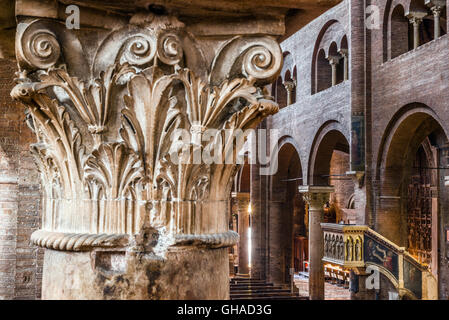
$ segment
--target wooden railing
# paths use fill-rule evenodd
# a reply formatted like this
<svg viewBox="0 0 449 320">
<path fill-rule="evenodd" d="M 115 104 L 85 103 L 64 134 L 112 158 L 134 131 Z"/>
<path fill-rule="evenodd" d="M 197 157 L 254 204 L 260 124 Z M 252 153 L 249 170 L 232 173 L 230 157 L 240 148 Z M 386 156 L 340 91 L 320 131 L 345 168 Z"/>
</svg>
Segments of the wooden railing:
<svg viewBox="0 0 449 320">
<path fill-rule="evenodd" d="M 365 268 L 369 266 L 374 266 L 391 281 L 398 290 L 400 296 L 406 296 L 417 299 L 437 299 L 437 281 L 434 275 L 430 271 L 427 266 L 421 264 L 402 247 L 398 246 L 381 235 L 364 225 L 354 225 L 334 224 L 322 223 L 324 242 L 323 262 L 338 265 L 346 269 L 359 268 Z"/>
</svg>

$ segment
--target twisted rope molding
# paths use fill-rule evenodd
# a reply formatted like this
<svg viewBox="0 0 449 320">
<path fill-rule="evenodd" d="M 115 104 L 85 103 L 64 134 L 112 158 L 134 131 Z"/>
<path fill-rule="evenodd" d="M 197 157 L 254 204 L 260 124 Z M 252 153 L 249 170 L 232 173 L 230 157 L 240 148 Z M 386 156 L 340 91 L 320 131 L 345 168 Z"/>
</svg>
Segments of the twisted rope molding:
<svg viewBox="0 0 449 320">
<path fill-rule="evenodd" d="M 84 251 L 92 249 L 94 247 L 101 247 L 105 248 L 112 247 L 125 247 L 129 242 L 129 235 L 125 234 L 99 234 L 77 233 L 66 233 L 41 230 L 36 230 L 31 236 L 31 242 L 36 245 L 42 247 L 55 250 L 68 251 Z"/>
<path fill-rule="evenodd" d="M 31 242 L 36 245 L 44 248 L 62 251 L 89 251 L 96 247 L 105 248 L 121 248 L 125 247 L 129 244 L 130 236 L 126 234 L 100 234 L 78 233 L 66 233 L 41 230 L 36 230 L 31 236 Z M 239 236 L 235 231 L 229 231 L 224 233 L 201 235 L 176 235 L 174 246 L 193 246 L 213 248 L 220 248 L 232 246 L 238 242 Z"/>
<path fill-rule="evenodd" d="M 199 246 L 203 246 L 211 248 L 219 248 L 232 246 L 238 243 L 239 238 L 239 234 L 233 231 L 228 231 L 224 233 L 210 234 L 201 235 L 183 234 L 175 236 L 175 245 L 180 246 L 188 245 Z"/>
</svg>

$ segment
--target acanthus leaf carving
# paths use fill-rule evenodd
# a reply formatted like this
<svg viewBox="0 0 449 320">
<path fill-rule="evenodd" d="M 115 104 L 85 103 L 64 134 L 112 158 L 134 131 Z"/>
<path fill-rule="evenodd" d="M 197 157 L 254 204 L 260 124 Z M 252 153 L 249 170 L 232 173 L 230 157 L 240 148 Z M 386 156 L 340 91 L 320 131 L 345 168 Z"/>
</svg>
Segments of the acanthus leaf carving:
<svg viewBox="0 0 449 320">
<path fill-rule="evenodd" d="M 51 69 L 46 73 L 40 75 L 41 90 L 47 87 L 60 87 L 68 94 L 74 106 L 88 126 L 89 131 L 93 134 L 100 134 L 105 131 L 110 111 L 111 98 L 111 94 L 113 87 L 121 77 L 128 73 L 134 73 L 134 69 L 128 64 L 115 64 L 107 68 L 105 72 L 100 73 L 100 78 L 95 79 L 87 84 L 77 78 L 70 77 L 66 71 L 62 69 Z"/>
<path fill-rule="evenodd" d="M 179 23 L 154 17 L 149 20 L 137 19 L 132 26 L 110 32 L 97 50 L 91 66 L 92 76 L 76 77 L 71 75 L 72 66 L 56 67 L 63 54 L 54 62 L 22 69 L 12 96 L 28 105 L 38 143 L 34 147 L 36 156 L 42 164 L 43 181 L 61 190 L 61 194 L 48 187 L 44 196 L 51 200 L 45 213 L 46 231 L 69 232 L 85 235 L 91 233 L 136 234 L 149 220 L 152 227 L 163 228 L 175 235 L 226 234 L 227 225 L 225 214 L 230 180 L 236 168 L 235 163 L 197 163 L 194 158 L 199 154 L 213 150 L 218 156 L 237 152 L 233 139 L 238 131 L 253 128 L 265 117 L 278 111 L 277 105 L 267 97 L 261 86 L 276 76 L 282 63 L 282 54 L 275 40 L 268 37 L 238 37 L 223 42 L 209 69 L 202 64 L 205 55 L 201 52 L 195 55 L 198 43 L 187 50 L 183 47 L 196 41 Z M 172 140 L 174 132 L 179 129 L 186 131 L 191 139 L 188 143 Z M 205 138 L 205 131 L 211 129 L 217 133 L 209 140 Z M 189 61 L 194 64 L 193 69 L 201 69 L 199 74 L 190 68 Z"/>
</svg>

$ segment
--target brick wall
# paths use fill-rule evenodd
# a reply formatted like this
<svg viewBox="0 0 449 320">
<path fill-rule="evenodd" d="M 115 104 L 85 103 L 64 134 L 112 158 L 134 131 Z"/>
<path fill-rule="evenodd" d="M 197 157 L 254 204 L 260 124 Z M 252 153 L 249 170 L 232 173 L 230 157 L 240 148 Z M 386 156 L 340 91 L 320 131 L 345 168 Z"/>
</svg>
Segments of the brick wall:
<svg viewBox="0 0 449 320">
<path fill-rule="evenodd" d="M 23 106 L 12 101 L 10 97 L 16 64 L 5 60 L 0 60 L 0 299 L 33 299 L 40 298 L 40 290 L 42 274 L 42 252 L 30 244 L 29 239 L 32 232 L 38 228 L 40 219 L 39 215 L 40 193 L 39 177 L 29 150 L 29 145 L 34 139 L 33 134 L 24 121 L 24 110 Z"/>
<path fill-rule="evenodd" d="M 267 128 L 277 128 L 282 139 L 289 139 L 299 156 L 303 173 L 302 184 L 311 184 L 310 177 L 313 166 L 323 160 L 314 156 L 321 133 L 331 126 L 342 133 L 349 143 L 353 117 L 366 117 L 366 144 L 359 146 L 365 157 L 365 176 L 358 181 L 354 180 L 346 183 L 330 182 L 338 188 L 333 198 L 340 208 L 346 205 L 350 194 L 355 193 L 355 210 L 348 212 L 358 223 L 368 223 L 387 238 L 400 243 L 398 236 L 404 229 L 404 214 L 400 190 L 406 182 L 405 165 L 408 154 L 416 145 L 411 145 L 441 126 L 436 144 L 438 148 L 445 146 L 449 130 L 449 67 L 447 60 L 449 53 L 449 35 L 444 35 L 417 48 L 393 58 L 387 54 L 392 46 L 405 45 L 409 38 L 400 27 L 393 27 L 393 40 L 386 39 L 389 33 L 384 19 L 397 4 L 402 4 L 407 11 L 410 0 L 368 0 L 367 5 L 375 5 L 380 9 L 381 27 L 366 31 L 363 21 L 363 5 L 357 0 L 345 0 L 301 29 L 282 43 L 282 49 L 289 54 L 281 76 L 288 70 L 297 69 L 296 103 L 284 108 L 277 114 L 266 120 Z M 335 20 L 340 24 L 348 37 L 350 53 L 350 80 L 313 95 L 313 58 L 319 48 L 318 41 L 324 29 L 330 25 L 335 25 Z M 388 150 L 389 140 L 396 131 L 400 116 L 418 106 L 425 108 L 428 115 L 403 125 L 398 139 L 409 144 L 393 150 Z M 438 196 L 440 239 L 443 239 L 443 229 L 449 226 L 449 219 L 445 213 L 449 204 L 449 189 L 443 186 L 444 175 L 448 175 L 447 170 L 440 170 Z M 449 263 L 449 246 L 440 240 L 439 273 L 441 299 L 449 297 Z M 270 208 L 265 199 L 276 198 L 276 190 L 270 190 L 269 182 L 265 189 L 252 188 L 251 200 L 266 203 L 258 209 L 262 218 L 270 215 Z M 282 221 L 271 219 L 268 228 L 254 231 L 260 242 L 266 244 L 275 230 L 282 230 Z M 392 162 L 396 162 L 397 174 L 403 177 L 394 181 L 385 176 L 385 159 L 387 152 L 393 152 Z M 349 160 L 347 154 L 340 154 L 340 160 L 334 158 L 331 173 L 341 173 Z M 270 181 L 271 178 L 253 176 L 250 184 L 258 187 L 261 181 Z M 321 41 L 330 43 L 335 32 L 328 32 Z M 269 261 L 264 260 L 266 269 L 269 275 Z M 389 194 L 387 190 L 396 190 L 399 194 Z M 357 156 L 351 145 L 351 157 Z M 270 246 L 265 257 L 270 259 Z M 447 165 L 443 158 L 440 164 Z M 364 170 L 360 167 L 352 170 Z"/>
<path fill-rule="evenodd" d="M 313 82 L 312 67 L 315 48 L 321 44 L 328 48 L 333 41 L 340 43 L 344 34 L 349 35 L 348 1 L 344 1 L 330 10 L 300 30 L 281 44 L 283 51 L 291 53 L 285 57 L 285 64 L 280 76 L 283 77 L 296 68 L 297 80 L 295 103 L 284 108 L 277 114 L 268 118 L 265 123 L 268 129 L 277 129 L 281 140 L 292 145 L 296 154 L 300 160 L 298 165 L 299 171 L 289 178 L 302 178 L 295 183 L 308 185 L 310 168 L 313 164 L 310 156 L 319 148 L 316 137 L 330 125 L 341 133 L 345 140 L 349 142 L 351 121 L 350 86 L 350 80 L 312 95 L 312 86 Z M 285 267 L 279 257 L 280 250 L 291 247 L 291 242 L 288 245 L 274 242 L 281 240 L 280 235 L 289 235 L 287 241 L 292 241 L 291 232 L 291 219 L 282 218 L 283 215 L 293 215 L 293 208 L 286 208 L 283 204 L 283 194 L 276 190 L 274 183 L 276 176 L 259 176 L 258 166 L 252 166 L 251 185 L 251 200 L 254 214 L 252 231 L 253 247 L 252 258 L 253 264 L 252 268 L 253 276 L 280 282 L 284 275 L 281 274 Z M 329 27 L 329 21 L 338 21 L 338 25 L 332 26 L 321 42 L 322 32 Z M 281 158 L 279 170 L 285 169 L 283 163 Z M 287 262 L 289 259 L 289 253 L 284 252 Z M 298 205 L 305 206 L 302 202 Z"/>
<path fill-rule="evenodd" d="M 351 178 L 345 177 L 344 178 L 344 174 L 349 171 L 349 154 L 341 151 L 335 150 L 333 153 L 331 160 L 330 173 L 332 176 L 330 179 L 330 185 L 333 185 L 335 189 L 335 193 L 332 195 L 331 200 L 334 207 L 336 211 L 336 222 L 339 222 L 342 218 L 346 222 L 349 218 L 345 213 L 345 209 L 346 209 L 351 196 L 354 194 L 354 183 Z"/>
</svg>

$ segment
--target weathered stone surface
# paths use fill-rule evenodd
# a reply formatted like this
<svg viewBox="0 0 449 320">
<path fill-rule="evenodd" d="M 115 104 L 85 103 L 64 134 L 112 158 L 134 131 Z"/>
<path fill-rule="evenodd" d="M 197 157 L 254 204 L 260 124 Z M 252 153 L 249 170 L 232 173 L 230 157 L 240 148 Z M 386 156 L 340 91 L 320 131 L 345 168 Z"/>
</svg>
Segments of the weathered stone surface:
<svg viewBox="0 0 449 320">
<path fill-rule="evenodd" d="M 216 299 L 221 300 L 229 298 L 228 257 L 226 248 L 212 250 L 196 248 L 169 249 L 164 260 L 150 252 L 101 251 L 76 253 L 50 250 L 46 250 L 44 262 L 43 299 L 150 299 L 154 300 L 169 299 Z"/>
<path fill-rule="evenodd" d="M 49 250 L 44 261 L 43 298 L 109 298 L 113 299 L 144 298 L 226 298 L 228 294 L 224 281 L 228 272 L 227 255 L 224 248 L 235 244 L 239 237 L 227 228 L 228 199 L 236 164 L 235 158 L 230 163 L 224 158 L 239 148 L 234 136 L 241 130 L 253 128 L 264 118 L 279 109 L 263 87 L 277 77 L 282 65 L 281 49 L 272 36 L 240 34 L 243 29 L 233 30 L 225 37 L 206 39 L 197 36 L 174 15 L 156 10 L 138 12 L 130 17 L 129 22 L 112 30 L 102 28 L 86 33 L 69 31 L 59 22 L 55 2 L 29 7 L 23 2 L 15 9 L 21 14 L 17 28 L 16 50 L 19 69 L 17 84 L 10 95 L 28 106 L 28 126 L 36 133 L 37 142 L 31 146 L 42 177 L 43 193 L 42 228 L 30 237 L 33 243 L 50 250 L 60 250 L 64 255 Z M 213 294 L 206 288 L 214 279 L 192 288 L 200 281 L 202 262 L 207 269 L 216 266 L 218 283 Z M 105 282 L 85 259 L 92 253 L 104 271 L 117 273 L 117 281 Z M 142 276 L 152 283 L 164 279 L 154 293 L 152 286 L 124 289 L 120 281 L 135 283 Z M 212 151 L 224 160 L 209 164 L 201 154 Z M 192 264 L 192 268 L 186 276 L 177 261 L 182 264 Z M 25 15 L 41 16 L 45 14 L 55 19 L 34 19 Z M 93 279 L 97 279 L 98 289 L 87 290 Z M 189 138 L 176 136 L 182 128 Z M 64 278 L 58 268 L 70 274 Z M 168 272 L 175 282 L 166 281 Z M 150 257 L 146 263 L 137 257 Z M 206 129 L 215 133 L 208 137 Z M 121 252 L 111 254 L 103 250 Z"/>
</svg>

